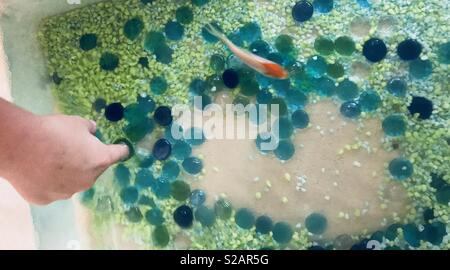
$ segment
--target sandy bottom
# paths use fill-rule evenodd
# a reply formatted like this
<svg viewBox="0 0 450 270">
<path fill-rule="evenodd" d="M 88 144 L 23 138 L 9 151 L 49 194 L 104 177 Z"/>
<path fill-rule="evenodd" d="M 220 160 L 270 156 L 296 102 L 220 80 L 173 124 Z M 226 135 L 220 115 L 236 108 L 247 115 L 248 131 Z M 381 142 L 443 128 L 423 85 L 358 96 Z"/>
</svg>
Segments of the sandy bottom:
<svg viewBox="0 0 450 270">
<path fill-rule="evenodd" d="M 247 207 L 254 210 L 258 214 L 266 214 L 277 220 L 289 221 L 292 225 L 303 226 L 305 217 L 315 211 L 323 214 L 328 218 L 329 227 L 324 236 L 328 238 L 344 233 L 359 233 L 365 229 L 369 232 L 376 230 L 392 220 L 392 215 L 395 211 L 400 217 L 405 210 L 405 193 L 403 187 L 389 179 L 385 171 L 386 162 L 396 156 L 396 152 L 387 152 L 381 149 L 381 125 L 379 120 L 373 119 L 367 121 L 358 129 L 358 123 L 341 118 L 337 106 L 331 101 L 322 101 L 316 104 L 309 105 L 306 110 L 310 116 L 311 124 L 309 128 L 296 132 L 294 142 L 296 152 L 293 158 L 284 164 L 272 156 L 260 154 L 257 149 L 254 140 L 220 140 L 208 141 L 194 151 L 194 154 L 204 157 L 205 175 L 199 180 L 193 180 L 193 186 L 204 189 L 208 195 L 208 201 L 210 205 L 220 196 L 225 194 L 235 207 Z M 345 150 L 343 155 L 337 153 L 347 145 L 357 143 L 356 138 L 364 142 L 367 147 L 355 150 Z M 384 198 L 389 200 L 385 210 L 380 206 L 382 202 L 379 197 L 379 192 L 384 192 Z M 261 193 L 261 198 L 257 199 L 257 192 Z"/>
</svg>

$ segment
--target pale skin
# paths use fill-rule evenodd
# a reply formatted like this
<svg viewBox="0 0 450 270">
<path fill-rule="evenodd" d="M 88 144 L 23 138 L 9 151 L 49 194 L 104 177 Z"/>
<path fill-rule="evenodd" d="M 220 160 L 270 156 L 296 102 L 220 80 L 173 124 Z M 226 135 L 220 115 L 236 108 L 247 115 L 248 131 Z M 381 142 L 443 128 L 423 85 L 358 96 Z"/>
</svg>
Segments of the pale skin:
<svg viewBox="0 0 450 270">
<path fill-rule="evenodd" d="M 98 140 L 94 135 L 96 128 L 96 123 L 77 116 L 58 115 L 44 116 L 39 116 L 20 108 L 5 100 L 0 98 L 0 177 L 7 179 L 10 183 L 24 199 L 33 204 L 45 205 L 58 200 L 68 199 L 76 193 L 89 189 L 100 175 L 111 165 L 126 158 L 129 154 L 128 146 L 124 145 L 107 145 Z"/>
</svg>

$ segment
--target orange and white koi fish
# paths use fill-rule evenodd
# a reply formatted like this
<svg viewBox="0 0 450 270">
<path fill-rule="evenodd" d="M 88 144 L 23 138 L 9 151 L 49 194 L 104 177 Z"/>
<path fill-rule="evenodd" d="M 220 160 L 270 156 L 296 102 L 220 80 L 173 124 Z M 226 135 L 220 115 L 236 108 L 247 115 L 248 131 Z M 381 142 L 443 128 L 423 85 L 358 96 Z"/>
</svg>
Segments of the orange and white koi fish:
<svg viewBox="0 0 450 270">
<path fill-rule="evenodd" d="M 284 79 L 288 78 L 288 72 L 280 65 L 274 62 L 254 54 L 244 49 L 239 47 L 227 38 L 226 35 L 221 32 L 214 26 L 208 23 L 205 27 L 208 32 L 219 39 L 239 58 L 247 65 L 258 72 L 266 76 L 277 79 Z"/>
</svg>

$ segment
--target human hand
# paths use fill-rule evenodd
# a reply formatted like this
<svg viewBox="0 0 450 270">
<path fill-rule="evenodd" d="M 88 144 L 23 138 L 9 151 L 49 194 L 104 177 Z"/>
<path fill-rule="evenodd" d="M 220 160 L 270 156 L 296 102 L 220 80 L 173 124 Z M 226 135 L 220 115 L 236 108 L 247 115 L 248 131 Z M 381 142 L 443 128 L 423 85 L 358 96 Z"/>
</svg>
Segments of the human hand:
<svg viewBox="0 0 450 270">
<path fill-rule="evenodd" d="M 42 116 L 28 115 L 24 120 L 26 128 L 25 133 L 18 135 L 12 147 L 13 151 L 9 152 L 8 167 L 4 176 L 25 199 L 31 203 L 40 205 L 63 199 L 67 199 L 76 193 L 90 188 L 101 174 L 111 165 L 127 157 L 129 153 L 128 147 L 124 145 L 106 145 L 99 141 L 94 135 L 96 128 L 95 123 L 77 116 L 56 115 L 52 116 Z"/>
</svg>

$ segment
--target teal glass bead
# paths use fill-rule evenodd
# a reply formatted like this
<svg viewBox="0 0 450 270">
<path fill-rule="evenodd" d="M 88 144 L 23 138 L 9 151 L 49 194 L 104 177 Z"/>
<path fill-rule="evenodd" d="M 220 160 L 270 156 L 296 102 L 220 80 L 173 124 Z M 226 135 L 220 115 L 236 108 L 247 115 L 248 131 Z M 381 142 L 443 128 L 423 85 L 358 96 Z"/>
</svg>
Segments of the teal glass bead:
<svg viewBox="0 0 450 270">
<path fill-rule="evenodd" d="M 193 12 L 191 8 L 187 6 L 182 6 L 176 10 L 176 20 L 182 24 L 189 24 L 193 21 L 194 17 L 194 16 Z"/>
<path fill-rule="evenodd" d="M 323 234 L 326 230 L 328 225 L 327 223 L 327 219 L 322 214 L 316 213 L 312 213 L 307 217 L 305 221 L 305 225 L 307 229 L 310 233 L 318 235 Z"/>
<path fill-rule="evenodd" d="M 134 187 L 130 187 L 132 186 L 124 188 L 120 193 L 120 196 L 122 200 L 125 204 L 134 204 L 137 200 L 139 195 L 138 190 Z"/>
<path fill-rule="evenodd" d="M 137 223 L 141 221 L 143 217 L 141 212 L 139 208 L 137 207 L 131 207 L 129 210 L 125 211 L 125 215 L 128 220 L 129 221 L 133 223 Z"/>
<path fill-rule="evenodd" d="M 119 58 L 118 56 L 114 54 L 109 52 L 106 52 L 102 54 L 99 62 L 100 68 L 105 71 L 114 71 L 119 65 Z"/>
<path fill-rule="evenodd" d="M 278 143 L 278 146 L 274 151 L 275 156 L 280 160 L 283 161 L 289 160 L 293 156 L 295 152 L 295 148 L 291 141 L 289 140 L 283 140 Z"/>
<path fill-rule="evenodd" d="M 180 169 L 177 162 L 171 160 L 166 162 L 165 162 L 162 168 L 162 171 L 161 176 L 170 181 L 172 181 L 176 179 L 180 173 Z"/>
<path fill-rule="evenodd" d="M 366 90 L 360 94 L 359 101 L 362 111 L 371 112 L 376 110 L 380 107 L 381 103 L 381 99 L 377 92 L 376 92 L 372 90 Z"/>
<path fill-rule="evenodd" d="M 183 160 L 190 156 L 192 152 L 192 149 L 190 145 L 185 141 L 180 140 L 175 143 L 172 149 L 172 154 L 175 158 L 179 160 Z"/>
<path fill-rule="evenodd" d="M 130 181 L 131 174 L 129 170 L 124 164 L 121 163 L 117 165 L 114 171 L 116 183 L 121 187 L 124 187 L 128 185 Z"/>
<path fill-rule="evenodd" d="M 352 81 L 348 79 L 345 79 L 339 83 L 336 89 L 337 97 L 343 101 L 348 101 L 354 99 L 358 97 L 359 91 L 358 86 Z"/>
<path fill-rule="evenodd" d="M 150 88 L 153 93 L 157 95 L 160 95 L 166 92 L 168 86 L 167 82 L 165 78 L 161 76 L 157 76 L 153 78 L 150 83 Z"/>
<path fill-rule="evenodd" d="M 184 28 L 182 24 L 178 22 L 174 21 L 169 21 L 165 26 L 165 34 L 168 39 L 176 41 L 181 40 L 184 34 Z"/>
<path fill-rule="evenodd" d="M 149 224 L 156 226 L 159 226 L 163 224 L 165 220 L 163 216 L 163 212 L 160 209 L 156 208 L 152 208 L 152 209 L 146 212 L 145 214 L 145 218 Z"/>
<path fill-rule="evenodd" d="M 386 88 L 388 92 L 397 97 L 405 97 L 407 90 L 407 85 L 405 81 L 403 79 L 399 78 L 392 78 L 387 84 Z"/>
<path fill-rule="evenodd" d="M 388 169 L 391 175 L 394 179 L 395 180 L 401 181 L 411 177 L 414 171 L 412 163 L 408 160 L 400 157 L 401 158 L 396 158 L 392 160 L 389 164 Z"/>
<path fill-rule="evenodd" d="M 255 226 L 257 234 L 258 233 L 263 234 L 267 234 L 271 232 L 273 227 L 273 222 L 271 218 L 265 215 L 261 216 L 259 216 L 256 220 Z"/>
<path fill-rule="evenodd" d="M 318 78 L 322 76 L 326 73 L 327 69 L 327 64 L 325 59 L 321 56 L 314 56 L 310 58 L 307 61 L 305 68 L 306 73 L 310 76 L 314 78 Z"/>
<path fill-rule="evenodd" d="M 278 133 L 280 139 L 287 139 L 291 137 L 293 133 L 293 126 L 291 122 L 288 118 L 284 117 L 275 120 L 272 126 L 272 131 L 276 133 Z"/>
<path fill-rule="evenodd" d="M 430 76 L 433 70 L 433 68 L 432 64 L 430 60 L 424 60 L 416 59 L 418 60 L 411 61 L 409 64 L 409 72 L 412 78 L 417 79 L 424 79 Z"/>
<path fill-rule="evenodd" d="M 201 205 L 195 211 L 194 216 L 196 220 L 202 224 L 202 226 L 206 227 L 210 227 L 214 225 L 216 218 L 215 211 L 205 206 Z"/>
<path fill-rule="evenodd" d="M 334 95 L 336 91 L 336 86 L 334 81 L 328 77 L 327 76 L 323 76 L 315 80 L 312 81 L 313 87 L 319 95 L 327 97 L 330 97 Z"/>
<path fill-rule="evenodd" d="M 344 116 L 348 118 L 353 119 L 359 117 L 362 111 L 359 103 L 355 101 L 347 101 L 343 103 L 342 102 L 340 109 L 340 113 Z"/>
<path fill-rule="evenodd" d="M 288 90 L 287 93 L 286 98 L 289 105 L 289 109 L 294 110 L 301 109 L 305 107 L 307 105 L 308 101 L 308 96 L 302 91 L 295 89 L 290 89 L 292 90 Z"/>
<path fill-rule="evenodd" d="M 135 181 L 137 189 L 144 189 L 150 187 L 155 184 L 155 180 L 156 181 L 151 170 L 145 168 L 143 169 L 142 169 L 137 172 Z"/>
<path fill-rule="evenodd" d="M 298 110 L 297 110 L 292 114 L 291 119 L 292 123 L 295 128 L 302 129 L 306 128 L 309 124 L 309 117 L 305 110 L 300 109 Z"/>
<path fill-rule="evenodd" d="M 275 241 L 280 244 L 286 244 L 290 242 L 293 236 L 294 232 L 291 227 L 290 225 L 285 222 L 279 222 L 274 225 L 272 232 L 272 236 Z"/>
<path fill-rule="evenodd" d="M 405 134 L 407 127 L 407 123 L 404 117 L 400 114 L 394 114 L 387 116 L 382 122 L 382 128 L 385 134 L 392 137 L 401 136 Z"/>
<path fill-rule="evenodd" d="M 238 226 L 243 229 L 250 229 L 254 226 L 255 222 L 255 217 L 253 213 L 250 209 L 244 208 L 238 209 L 235 215 L 235 221 Z"/>
<path fill-rule="evenodd" d="M 123 32 L 126 38 L 127 38 L 132 41 L 136 40 L 141 33 L 144 28 L 144 24 L 140 18 L 134 18 L 132 19 L 127 21 L 124 26 Z"/>
<path fill-rule="evenodd" d="M 203 163 L 199 158 L 193 157 L 187 157 L 182 163 L 183 168 L 188 174 L 195 175 L 201 172 L 203 168 Z"/>
</svg>

